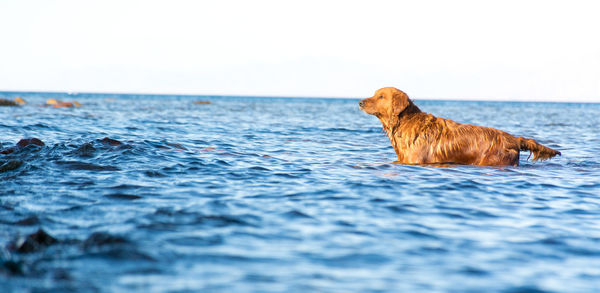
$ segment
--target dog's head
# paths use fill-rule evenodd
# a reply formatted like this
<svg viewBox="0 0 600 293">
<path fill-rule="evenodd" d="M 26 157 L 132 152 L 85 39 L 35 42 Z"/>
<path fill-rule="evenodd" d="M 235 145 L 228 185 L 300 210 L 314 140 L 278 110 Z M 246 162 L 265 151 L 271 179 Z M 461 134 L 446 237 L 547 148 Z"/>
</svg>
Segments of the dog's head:
<svg viewBox="0 0 600 293">
<path fill-rule="evenodd" d="M 411 102 L 407 95 L 402 91 L 392 87 L 385 87 L 376 91 L 374 96 L 369 98 L 364 99 L 359 102 L 360 109 L 368 114 L 374 115 L 382 120 L 390 121 L 394 121 L 407 107 L 411 105 Z"/>
</svg>

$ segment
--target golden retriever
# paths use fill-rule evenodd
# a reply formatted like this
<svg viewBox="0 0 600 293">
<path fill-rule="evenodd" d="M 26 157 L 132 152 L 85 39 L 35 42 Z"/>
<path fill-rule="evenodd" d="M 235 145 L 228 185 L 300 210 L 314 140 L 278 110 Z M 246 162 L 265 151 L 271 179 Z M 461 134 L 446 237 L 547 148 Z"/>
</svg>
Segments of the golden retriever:
<svg viewBox="0 0 600 293">
<path fill-rule="evenodd" d="M 562 153 L 537 143 L 535 140 L 521 137 L 516 137 L 498 129 L 459 123 L 422 112 L 408 97 L 404 92 L 392 87 L 386 87 L 376 91 L 374 96 L 364 99 L 359 102 L 360 109 L 368 114 L 375 115 L 381 122 L 397 155 L 398 162 L 404 164 L 464 164 L 488 166 L 503 166 L 507 165 L 518 166 L 520 150 L 529 150 L 533 156 L 533 161 L 540 160 L 546 160 Z"/>
</svg>

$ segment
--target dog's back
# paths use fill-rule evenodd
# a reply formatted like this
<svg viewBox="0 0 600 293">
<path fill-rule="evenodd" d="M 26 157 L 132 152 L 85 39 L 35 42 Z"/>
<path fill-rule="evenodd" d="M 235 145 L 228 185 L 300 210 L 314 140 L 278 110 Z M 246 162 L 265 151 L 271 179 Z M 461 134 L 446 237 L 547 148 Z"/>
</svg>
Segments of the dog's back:
<svg viewBox="0 0 600 293">
<path fill-rule="evenodd" d="M 513 165 L 518 164 L 519 153 L 518 140 L 510 134 L 496 129 L 460 123 L 447 119 L 436 117 L 430 114 L 419 113 L 402 120 L 395 136 L 395 147 L 399 162 L 409 164 L 444 163 L 470 164 L 477 165 Z"/>
</svg>

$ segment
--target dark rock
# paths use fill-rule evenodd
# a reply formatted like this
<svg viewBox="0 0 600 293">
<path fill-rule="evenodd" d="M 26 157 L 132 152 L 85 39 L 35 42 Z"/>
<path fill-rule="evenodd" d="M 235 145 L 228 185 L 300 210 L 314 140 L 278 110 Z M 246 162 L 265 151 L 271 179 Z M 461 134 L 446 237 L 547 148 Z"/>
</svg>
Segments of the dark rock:
<svg viewBox="0 0 600 293">
<path fill-rule="evenodd" d="M 19 105 L 24 105 L 28 103 L 24 100 L 24 99 L 20 97 L 16 97 L 14 100 L 14 102 L 15 102 Z"/>
<path fill-rule="evenodd" d="M 14 152 L 16 148 L 15 147 L 11 147 L 6 149 L 5 149 L 1 151 L 0 150 L 0 154 L 9 154 Z"/>
<path fill-rule="evenodd" d="M 54 244 L 58 242 L 56 239 L 40 228 L 37 232 L 34 233 L 29 235 L 28 238 L 29 238 L 39 244 L 47 246 Z"/>
<path fill-rule="evenodd" d="M 0 99 L 0 106 L 19 106 L 19 104 L 17 102 L 5 99 Z"/>
<path fill-rule="evenodd" d="M 56 269 L 53 274 L 53 279 L 59 281 L 72 281 L 73 279 L 73 278 L 69 272 L 67 270 L 63 269 Z"/>
<path fill-rule="evenodd" d="M 68 107 L 79 107 L 82 105 L 76 101 L 70 102 L 64 102 L 60 100 L 52 99 L 48 99 L 45 106 L 51 106 L 55 108 Z"/>
<path fill-rule="evenodd" d="M 89 143 L 85 143 L 82 145 L 76 150 L 75 151 L 76 154 L 83 157 L 91 157 L 96 150 L 92 144 L 93 143 L 87 142 Z"/>
<path fill-rule="evenodd" d="M 17 275 L 21 276 L 24 275 L 23 263 L 22 262 L 18 262 L 11 260 L 5 260 L 7 261 L 2 261 L 2 265 L 1 268 L 5 271 L 9 273 L 11 275 Z"/>
<path fill-rule="evenodd" d="M 205 101 L 199 100 L 201 101 L 195 101 L 192 103 L 200 105 L 203 104 L 211 104 L 211 102 L 209 101 Z"/>
<path fill-rule="evenodd" d="M 20 167 L 23 163 L 23 161 L 19 160 L 11 160 L 9 161 L 4 163 L 0 165 L 0 173 L 9 171 L 14 170 Z"/>
<path fill-rule="evenodd" d="M 17 147 L 22 148 L 23 148 L 29 145 L 34 145 L 43 146 L 45 145 L 40 139 L 36 138 L 29 138 L 25 139 L 21 139 L 17 144 Z"/>
<path fill-rule="evenodd" d="M 40 139 L 36 138 L 25 138 L 27 139 L 22 139 L 18 142 L 17 142 L 16 146 L 11 147 L 0 151 L 0 154 L 9 154 L 15 152 L 16 150 L 24 148 L 30 145 L 44 146 L 45 145 Z"/>
<path fill-rule="evenodd" d="M 107 137 L 106 137 L 99 141 L 106 145 L 114 146 L 118 146 L 123 145 L 123 143 L 117 140 L 112 139 Z"/>
<path fill-rule="evenodd" d="M 51 245 L 58 243 L 58 240 L 53 237 L 40 228 L 38 231 L 25 237 L 21 237 L 9 245 L 9 249 L 21 253 L 29 253 L 41 250 Z"/>
</svg>

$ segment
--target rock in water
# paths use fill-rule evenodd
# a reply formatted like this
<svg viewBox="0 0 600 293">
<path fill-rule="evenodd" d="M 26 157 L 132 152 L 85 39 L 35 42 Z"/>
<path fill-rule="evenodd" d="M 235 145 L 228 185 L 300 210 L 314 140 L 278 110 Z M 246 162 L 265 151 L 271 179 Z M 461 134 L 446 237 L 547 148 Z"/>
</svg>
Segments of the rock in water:
<svg viewBox="0 0 600 293">
<path fill-rule="evenodd" d="M 0 99 L 0 106 L 19 106 L 19 104 L 14 101 L 9 100 L 5 99 Z"/>
<path fill-rule="evenodd" d="M 17 144 L 18 147 L 22 148 L 32 144 L 34 145 L 43 146 L 45 145 L 40 139 L 36 138 L 28 138 L 26 139 L 21 139 Z"/>
<path fill-rule="evenodd" d="M 58 243 L 58 240 L 56 239 L 40 228 L 36 232 L 25 237 L 21 237 L 16 239 L 10 246 L 9 244 L 9 249 L 21 253 L 29 253 L 38 251 L 43 249 L 51 245 Z"/>
</svg>

